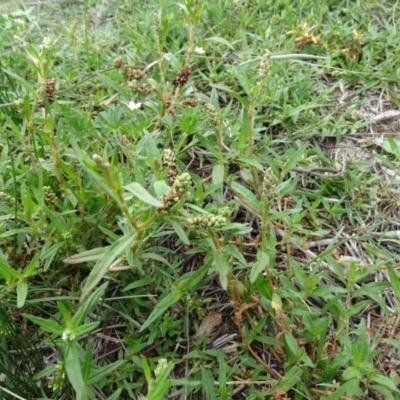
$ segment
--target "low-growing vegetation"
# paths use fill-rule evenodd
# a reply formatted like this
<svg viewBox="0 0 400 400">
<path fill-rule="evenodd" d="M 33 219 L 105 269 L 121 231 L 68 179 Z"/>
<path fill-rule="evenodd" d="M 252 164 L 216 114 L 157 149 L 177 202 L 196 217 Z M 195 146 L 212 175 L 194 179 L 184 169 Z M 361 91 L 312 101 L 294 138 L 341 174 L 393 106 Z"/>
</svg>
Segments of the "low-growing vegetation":
<svg viewBox="0 0 400 400">
<path fill-rule="evenodd" d="M 400 179 L 399 103 L 400 5 L 393 1 L 285 0 L 201 0 L 109 1 L 85 0 L 0 5 L 0 158 L 0 398 L 5 399 L 149 399 L 261 399 L 290 400 L 399 399 L 400 263 Z"/>
</svg>

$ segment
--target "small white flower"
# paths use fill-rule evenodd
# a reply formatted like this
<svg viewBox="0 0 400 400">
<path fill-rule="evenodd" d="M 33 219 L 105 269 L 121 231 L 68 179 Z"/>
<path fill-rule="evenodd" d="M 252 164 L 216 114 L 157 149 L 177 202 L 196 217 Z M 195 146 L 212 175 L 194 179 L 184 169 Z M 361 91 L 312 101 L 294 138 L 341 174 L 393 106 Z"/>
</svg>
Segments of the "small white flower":
<svg viewBox="0 0 400 400">
<path fill-rule="evenodd" d="M 142 107 L 142 103 L 138 102 L 138 103 L 133 102 L 135 101 L 130 101 L 130 102 L 126 104 L 128 108 L 132 111 L 140 109 Z"/>
<path fill-rule="evenodd" d="M 201 47 L 195 47 L 194 52 L 201 55 L 204 54 L 205 54 L 205 50 Z"/>
</svg>

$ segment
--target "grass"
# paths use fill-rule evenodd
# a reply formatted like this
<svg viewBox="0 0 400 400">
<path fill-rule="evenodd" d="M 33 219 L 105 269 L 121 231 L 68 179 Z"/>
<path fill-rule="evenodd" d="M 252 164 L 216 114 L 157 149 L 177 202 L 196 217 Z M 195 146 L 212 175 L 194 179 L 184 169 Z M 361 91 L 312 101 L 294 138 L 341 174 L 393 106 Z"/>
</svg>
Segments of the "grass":
<svg viewBox="0 0 400 400">
<path fill-rule="evenodd" d="M 279 399 L 400 399 L 399 356 L 400 245 L 398 225 L 400 146 L 398 138 L 399 96 L 397 67 L 400 50 L 398 35 L 399 3 L 390 1 L 256 1 L 85 1 L 71 2 L 45 2 L 35 6 L 2 6 L 0 38 L 0 125 L 0 279 L 0 392 L 3 399 Z"/>
</svg>

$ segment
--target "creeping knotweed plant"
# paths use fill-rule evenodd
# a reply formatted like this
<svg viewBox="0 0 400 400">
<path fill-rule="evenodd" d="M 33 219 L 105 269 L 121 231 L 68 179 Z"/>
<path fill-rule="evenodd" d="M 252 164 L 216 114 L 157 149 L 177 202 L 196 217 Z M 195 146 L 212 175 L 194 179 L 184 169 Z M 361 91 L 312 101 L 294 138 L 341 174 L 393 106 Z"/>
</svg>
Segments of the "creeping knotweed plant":
<svg viewBox="0 0 400 400">
<path fill-rule="evenodd" d="M 44 85 L 44 91 L 40 96 L 38 100 L 38 106 L 42 108 L 45 106 L 44 96 L 44 92 L 50 105 L 54 102 L 55 98 L 55 88 L 56 82 L 55 78 L 53 78 L 45 80 L 43 87 Z"/>
<path fill-rule="evenodd" d="M 393 0 L 383 0 L 379 7 L 362 0 L 353 0 L 347 10 L 308 0 L 293 2 L 280 13 L 282 2 L 259 2 L 253 19 L 244 7 L 256 2 L 233 0 L 223 7 L 217 1 L 183 0 L 151 2 L 93 1 L 88 17 L 102 29 L 87 29 L 86 19 L 66 11 L 76 22 L 57 24 L 44 17 L 52 2 L 40 9 L 41 23 L 36 24 L 34 8 L 19 11 L 7 20 L 0 12 L 0 41 L 8 44 L 0 56 L 0 236 L 0 350 L 0 394 L 6 386 L 21 398 L 112 399 L 133 397 L 154 400 L 168 397 L 236 398 L 238 387 L 244 398 L 374 398 L 399 399 L 399 352 L 396 301 L 400 299 L 397 230 L 399 219 L 394 196 L 399 186 L 395 177 L 400 159 L 400 141 L 396 137 L 362 147 L 362 160 L 346 163 L 352 136 L 383 126 L 392 132 L 398 123 L 385 111 L 397 109 L 398 82 L 392 71 L 400 48 L 392 21 L 398 7 Z M 371 111 L 379 88 L 384 110 L 375 110 L 379 115 L 355 114 L 359 108 Z M 49 28 L 58 43 L 46 38 L 38 32 L 37 26 Z M 298 21 L 298 15 L 312 16 L 312 27 Z M 210 335 L 219 320 L 229 322 Z M 273 43 L 273 54 L 259 43 Z M 206 325 L 210 328 L 201 340 L 198 334 Z M 350 253 L 352 260 L 343 267 L 343 259 Z M 246 32 L 261 40 L 249 41 Z M 27 357 L 38 356 L 37 366 Z M 376 144 L 380 152 L 367 153 Z M 25 343 L 25 332 L 33 338 Z"/>
<path fill-rule="evenodd" d="M 265 54 L 263 55 L 258 71 L 258 76 L 260 80 L 261 80 L 267 77 L 269 73 L 271 65 L 271 52 L 267 50 Z"/>
<path fill-rule="evenodd" d="M 192 72 L 192 67 L 187 64 L 182 67 L 182 68 L 176 75 L 172 81 L 172 85 L 175 87 L 179 87 L 180 88 L 184 86 L 187 83 Z"/>
<path fill-rule="evenodd" d="M 176 179 L 178 173 L 176 169 L 176 159 L 174 151 L 170 149 L 164 149 L 163 152 L 163 156 L 162 160 L 163 166 L 167 171 L 167 181 L 169 185 L 173 185 Z"/>
<path fill-rule="evenodd" d="M 113 66 L 118 69 L 121 68 L 123 68 L 126 64 L 124 59 L 122 58 L 124 57 L 119 56 L 117 57 L 113 60 Z"/>
<path fill-rule="evenodd" d="M 128 77 L 135 80 L 139 80 L 143 78 L 145 75 L 141 70 L 136 68 L 128 67 L 127 69 L 127 73 Z"/>
<path fill-rule="evenodd" d="M 107 172 L 110 170 L 110 164 L 107 162 L 100 156 L 96 154 L 95 153 L 92 157 L 93 160 L 102 171 Z"/>
<path fill-rule="evenodd" d="M 15 199 L 7 193 L 3 192 L 0 192 L 0 202 L 1 202 L 10 207 L 13 207 L 15 204 Z"/>
<path fill-rule="evenodd" d="M 197 106 L 198 102 L 199 101 L 195 98 L 193 97 L 189 97 L 185 99 L 184 99 L 182 103 L 182 105 L 186 106 L 195 107 Z"/>
<path fill-rule="evenodd" d="M 218 118 L 216 110 L 214 106 L 210 103 L 204 103 L 204 108 L 206 112 L 207 118 L 211 125 L 215 127 L 216 126 L 218 125 Z"/>
<path fill-rule="evenodd" d="M 162 213 L 167 213 L 172 207 L 178 203 L 181 198 L 185 195 L 192 184 L 191 176 L 187 173 L 182 173 L 184 174 L 178 176 L 174 181 L 173 185 L 167 193 L 162 196 L 161 201 L 165 205 L 157 210 Z"/>
<path fill-rule="evenodd" d="M 143 84 L 139 84 L 136 80 L 134 80 L 128 84 L 128 87 L 132 89 L 133 91 L 138 93 L 145 94 L 149 93 L 151 90 L 151 88 L 150 87 Z"/>
<path fill-rule="evenodd" d="M 44 186 L 43 188 L 44 192 L 44 196 L 46 204 L 51 205 L 55 205 L 57 202 L 58 198 L 57 196 L 49 186 Z"/>
<path fill-rule="evenodd" d="M 262 188 L 262 199 L 264 203 L 270 204 L 272 201 L 274 197 L 274 190 L 276 186 L 277 182 L 276 176 L 275 175 L 271 168 L 269 168 L 271 167 L 267 168 L 264 174 Z"/>
<path fill-rule="evenodd" d="M 203 229 L 211 231 L 220 229 L 229 223 L 229 219 L 230 211 L 228 207 L 224 207 L 219 210 L 217 214 L 212 213 L 192 218 L 189 221 L 192 226 L 197 229 Z"/>
</svg>

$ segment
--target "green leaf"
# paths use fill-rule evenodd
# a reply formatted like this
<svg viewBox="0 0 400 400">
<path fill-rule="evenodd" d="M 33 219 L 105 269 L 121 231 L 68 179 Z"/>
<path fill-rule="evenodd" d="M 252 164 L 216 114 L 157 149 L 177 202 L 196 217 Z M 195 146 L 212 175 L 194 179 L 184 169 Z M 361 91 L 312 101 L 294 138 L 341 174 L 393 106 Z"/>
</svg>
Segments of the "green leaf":
<svg viewBox="0 0 400 400">
<path fill-rule="evenodd" d="M 30 228 L 21 228 L 19 229 L 11 229 L 6 231 L 1 234 L 0 233 L 0 238 L 4 238 L 12 236 L 19 234 L 32 234 L 32 231 L 34 231 Z"/>
<path fill-rule="evenodd" d="M 150 389 L 147 395 L 147 400 L 162 400 L 169 389 L 170 385 L 169 376 L 174 368 L 175 364 L 171 362 L 166 365 L 161 374 L 157 376 Z"/>
<path fill-rule="evenodd" d="M 238 183 L 234 181 L 231 183 L 231 187 L 233 191 L 240 195 L 241 199 L 240 200 L 249 205 L 256 211 L 259 212 L 260 204 L 260 203 L 257 198 L 252 191 L 251 191 Z"/>
<path fill-rule="evenodd" d="M 69 139 L 70 144 L 74 150 L 76 154 L 76 158 L 81 161 L 87 172 L 93 180 L 95 182 L 103 189 L 105 193 L 112 197 L 117 204 L 120 204 L 120 202 L 117 191 L 110 187 L 109 183 L 107 183 L 106 179 L 99 173 L 98 168 L 94 161 L 83 151 L 80 148 L 77 144 L 73 139 Z M 121 185 L 118 181 L 117 186 Z"/>
<path fill-rule="evenodd" d="M 34 316 L 27 314 L 23 314 L 23 316 L 41 327 L 45 330 L 61 336 L 64 330 L 64 328 L 57 323 L 57 322 L 39 317 Z"/>
<path fill-rule="evenodd" d="M 246 99 L 239 94 L 240 93 L 235 92 L 227 87 L 221 84 L 211 84 L 211 87 L 222 90 L 229 93 L 230 94 L 238 100 L 243 106 L 247 111 L 249 107 L 249 104 Z"/>
<path fill-rule="evenodd" d="M 149 192 L 138 183 L 136 182 L 131 183 L 131 184 L 124 186 L 124 190 L 125 189 L 141 200 L 145 203 L 151 206 L 158 208 L 163 207 L 163 203 L 158 200 L 152 196 Z"/>
<path fill-rule="evenodd" d="M 370 300 L 364 300 L 366 301 L 362 301 L 352 306 L 345 310 L 344 316 L 348 317 L 359 313 L 359 312 L 365 308 L 371 303 Z"/>
<path fill-rule="evenodd" d="M 157 197 L 160 197 L 166 193 L 167 193 L 170 188 L 168 184 L 163 180 L 156 180 L 153 185 L 154 190 Z"/>
<path fill-rule="evenodd" d="M 86 383 L 88 385 L 92 385 L 100 382 L 114 371 L 124 365 L 128 361 L 124 360 L 119 360 L 113 363 L 97 369 L 93 371 Z"/>
<path fill-rule="evenodd" d="M 122 389 L 117 389 L 111 396 L 106 399 L 107 400 L 120 400 L 121 396 Z"/>
<path fill-rule="evenodd" d="M 263 297 L 268 300 L 272 300 L 273 293 L 271 285 L 269 281 L 262 275 L 258 275 L 257 280 L 256 278 L 255 285 L 256 289 L 260 292 Z"/>
<path fill-rule="evenodd" d="M 24 274 L 27 278 L 28 277 L 32 276 L 38 265 L 39 257 L 39 253 L 36 253 L 35 255 L 29 263 L 27 267 L 25 269 Z"/>
<path fill-rule="evenodd" d="M 290 359 L 292 359 L 292 362 L 296 362 L 296 359 L 300 358 L 302 353 L 294 336 L 290 333 L 285 333 L 283 336 L 283 342 L 285 346 L 286 351 L 289 356 Z"/>
<path fill-rule="evenodd" d="M 214 36 L 215 37 L 210 37 L 205 39 L 205 41 L 212 41 L 220 43 L 226 46 L 232 50 L 235 50 L 233 45 L 228 41 L 225 39 L 220 37 Z"/>
<path fill-rule="evenodd" d="M 254 81 L 253 77 L 250 77 L 250 73 L 248 73 L 248 68 L 244 68 L 243 66 L 239 66 L 238 64 L 234 64 L 231 68 L 235 76 L 238 80 L 243 89 L 248 96 L 250 96 L 254 87 Z"/>
<path fill-rule="evenodd" d="M 92 342 L 89 340 L 87 343 L 87 347 L 86 349 L 84 361 L 82 369 L 82 374 L 84 383 L 87 385 L 87 380 L 88 382 L 90 374 L 92 367 L 92 356 L 93 358 L 92 349 Z"/>
<path fill-rule="evenodd" d="M 174 304 L 182 298 L 183 292 L 177 291 L 179 290 L 174 290 L 166 296 L 159 302 L 157 304 L 154 309 L 140 329 L 140 333 L 141 332 L 148 328 L 155 321 L 162 315 L 163 315 L 170 306 Z"/>
<path fill-rule="evenodd" d="M 222 288 L 226 290 L 228 285 L 228 274 L 231 268 L 224 254 L 214 253 L 213 255 L 216 268 L 216 269 L 218 273 Z"/>
<path fill-rule="evenodd" d="M 379 394 L 380 392 L 383 396 L 382 398 L 386 400 L 397 400 L 399 399 L 395 399 L 392 394 L 393 392 L 381 385 L 370 385 L 369 388 L 378 392 Z"/>
<path fill-rule="evenodd" d="M 384 140 L 382 144 L 383 149 L 387 152 L 392 154 L 395 155 L 398 160 L 400 160 L 400 142 L 395 140 L 391 137 L 388 137 L 388 139 Z"/>
<path fill-rule="evenodd" d="M 292 153 L 289 159 L 288 157 L 289 162 L 284 164 L 282 170 L 282 176 L 283 176 L 292 170 L 297 164 L 303 155 L 304 152 L 308 146 L 308 143 L 304 143 L 293 155 Z"/>
<path fill-rule="evenodd" d="M 0 258 L 0 275 L 5 279 L 7 283 L 11 283 L 12 278 L 19 280 L 19 279 L 23 280 L 25 278 L 22 274 L 15 270 L 4 261 Z"/>
<path fill-rule="evenodd" d="M 28 284 L 26 280 L 24 279 L 25 280 L 20 280 L 17 285 L 17 306 L 18 308 L 22 308 L 25 304 L 26 299 L 28 291 Z"/>
<path fill-rule="evenodd" d="M 288 391 L 293 388 L 296 384 L 298 380 L 302 375 L 303 374 L 302 369 L 296 366 L 294 366 L 287 372 L 286 372 L 284 377 L 280 380 L 278 385 L 279 389 L 286 391 Z"/>
<path fill-rule="evenodd" d="M 358 380 L 362 377 L 362 373 L 361 372 L 358 368 L 352 367 L 348 367 L 343 373 L 343 379 L 347 380 L 354 379 L 354 378 Z"/>
<path fill-rule="evenodd" d="M 149 386 L 152 384 L 153 380 L 151 376 L 151 372 L 147 360 L 145 356 L 141 354 L 140 357 L 142 364 L 143 372 L 145 376 L 145 378 Z"/>
<path fill-rule="evenodd" d="M 388 377 L 378 374 L 372 374 L 371 379 L 371 380 L 376 382 L 389 388 L 395 392 L 398 393 L 400 393 L 400 391 L 392 380 Z"/>
<path fill-rule="evenodd" d="M 1 68 L 3 72 L 12 77 L 17 81 L 31 94 L 32 98 L 34 98 L 37 96 L 36 89 L 27 81 L 21 77 L 10 70 L 7 69 L 2 66 Z"/>
<path fill-rule="evenodd" d="M 257 261 L 254 262 L 250 273 L 250 282 L 253 283 L 256 281 L 260 273 L 261 273 L 266 269 L 269 264 L 270 260 L 270 255 L 267 253 L 262 251 L 258 251 L 257 256 Z"/>
<path fill-rule="evenodd" d="M 127 247 L 131 246 L 135 240 L 135 233 L 133 232 L 124 236 L 123 236 L 112 244 L 107 252 L 95 265 L 89 275 L 83 287 L 82 292 L 80 299 L 81 302 L 88 297 L 91 292 L 94 288 L 101 280 L 107 272 L 109 267 L 121 253 L 123 253 Z"/>
<path fill-rule="evenodd" d="M 90 296 L 79 308 L 75 315 L 73 316 L 72 321 L 73 329 L 77 329 L 81 324 L 84 320 L 89 312 L 95 305 L 99 303 L 100 299 L 104 294 L 108 286 L 108 282 L 107 282 L 101 286 L 93 293 Z"/>
<path fill-rule="evenodd" d="M 160 262 L 159 263 L 167 265 L 167 266 L 172 268 L 171 264 L 169 263 L 167 259 L 158 254 L 154 253 L 146 253 L 148 252 L 140 254 L 143 261 L 146 260 L 150 259 L 153 260 Z"/>
<path fill-rule="evenodd" d="M 337 286 L 328 285 L 324 286 L 320 286 L 313 290 L 310 294 L 310 296 L 314 297 L 315 296 L 319 296 L 323 298 L 328 298 L 337 293 L 347 293 L 347 289 Z"/>
<path fill-rule="evenodd" d="M 74 331 L 77 339 L 81 338 L 79 337 L 81 336 L 92 331 L 96 328 L 97 328 L 100 323 L 100 321 L 95 321 L 97 322 L 88 323 L 80 326 L 76 328 L 75 329 Z"/>
<path fill-rule="evenodd" d="M 178 278 L 174 284 L 177 290 L 184 293 L 190 290 L 195 286 L 197 285 L 207 272 L 209 268 L 210 268 L 208 264 L 204 264 L 203 266 L 198 269 L 199 270 L 189 272 Z"/>
<path fill-rule="evenodd" d="M 215 400 L 218 398 L 217 397 L 214 385 L 214 381 L 209 370 L 208 370 L 202 366 L 201 367 L 201 376 L 202 380 L 203 394 L 207 400 L 209 399 L 211 400 Z"/>
<path fill-rule="evenodd" d="M 186 245 L 190 245 L 190 241 L 187 235 L 182 226 L 179 222 L 172 218 L 168 218 L 167 220 L 172 226 L 178 236 L 182 242 Z"/>
<path fill-rule="evenodd" d="M 58 305 L 58 307 L 63 318 L 65 323 L 66 328 L 70 329 L 71 330 L 73 329 L 72 322 L 72 320 L 70 312 L 66 306 L 63 302 L 59 302 Z"/>
<path fill-rule="evenodd" d="M 70 264 L 76 264 L 86 262 L 97 261 L 101 259 L 106 253 L 109 250 L 110 246 L 105 246 L 107 247 L 102 247 L 93 249 L 76 254 L 64 260 L 65 263 Z"/>
<path fill-rule="evenodd" d="M 251 166 L 256 168 L 256 169 L 260 171 L 264 171 L 264 167 L 256 160 L 250 157 L 242 156 L 241 156 L 237 158 L 237 160 L 238 162 L 245 166 Z"/>
<path fill-rule="evenodd" d="M 399 302 L 400 300 L 400 280 L 395 271 L 392 267 L 388 266 L 388 271 L 390 279 L 390 282 L 394 292 Z"/>
<path fill-rule="evenodd" d="M 85 387 L 82 373 L 78 355 L 78 344 L 73 342 L 67 351 L 67 354 L 65 358 L 65 367 L 67 374 L 68 378 L 76 393 L 76 398 L 82 400 L 85 398 L 84 393 L 84 389 Z"/>
<path fill-rule="evenodd" d="M 217 164 L 215 165 L 214 165 L 212 173 L 212 181 L 214 185 L 222 185 L 224 181 L 224 165 L 222 164 Z"/>
</svg>

